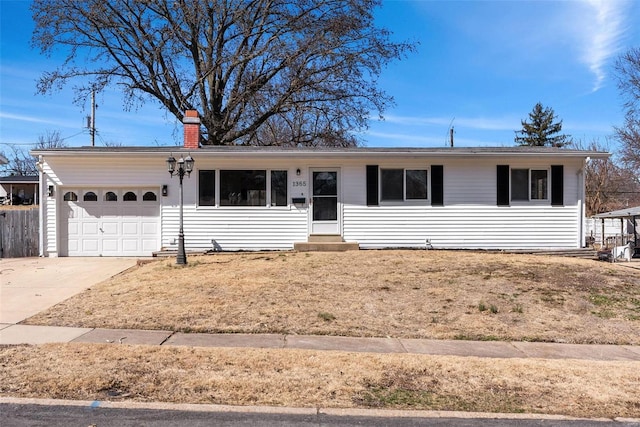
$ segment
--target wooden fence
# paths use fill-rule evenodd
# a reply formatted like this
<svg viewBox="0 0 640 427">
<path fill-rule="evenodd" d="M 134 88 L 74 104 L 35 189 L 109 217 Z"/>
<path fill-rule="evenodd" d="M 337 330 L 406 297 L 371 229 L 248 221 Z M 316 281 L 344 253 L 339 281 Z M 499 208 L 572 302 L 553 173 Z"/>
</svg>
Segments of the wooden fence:
<svg viewBox="0 0 640 427">
<path fill-rule="evenodd" d="M 0 258 L 11 258 L 39 256 L 39 208 L 35 208 L 18 210 L 0 210 Z"/>
</svg>

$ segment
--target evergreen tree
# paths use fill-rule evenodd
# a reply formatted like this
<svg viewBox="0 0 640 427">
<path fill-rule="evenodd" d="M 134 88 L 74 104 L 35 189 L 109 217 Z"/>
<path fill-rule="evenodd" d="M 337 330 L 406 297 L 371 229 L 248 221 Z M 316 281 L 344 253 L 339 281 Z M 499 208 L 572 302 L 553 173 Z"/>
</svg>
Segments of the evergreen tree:
<svg viewBox="0 0 640 427">
<path fill-rule="evenodd" d="M 562 129 L 562 120 L 556 122 L 557 118 L 554 112 L 550 107 L 544 108 L 539 101 L 534 107 L 531 113 L 529 113 L 529 122 L 521 120 L 522 130 L 516 132 L 515 142 L 519 145 L 524 146 L 539 146 L 562 147 L 571 144 L 570 138 L 566 135 L 560 133 Z"/>
</svg>

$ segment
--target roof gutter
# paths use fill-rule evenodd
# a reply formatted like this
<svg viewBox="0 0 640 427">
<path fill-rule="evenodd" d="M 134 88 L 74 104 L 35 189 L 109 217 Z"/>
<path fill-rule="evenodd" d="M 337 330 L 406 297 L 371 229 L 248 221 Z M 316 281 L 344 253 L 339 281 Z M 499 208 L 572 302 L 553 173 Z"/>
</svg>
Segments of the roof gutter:
<svg viewBox="0 0 640 427">
<path fill-rule="evenodd" d="M 605 152 L 568 150 L 546 151 L 521 151 L 481 149 L 452 149 L 442 150 L 393 148 L 368 150 L 369 149 L 343 150 L 332 149 L 326 150 L 293 150 L 228 149 L 202 148 L 197 151 L 197 156 L 214 156 L 220 158 L 230 158 L 249 155 L 258 155 L 269 158 L 279 157 L 302 158 L 306 157 L 317 158 L 389 157 L 404 157 L 408 156 L 417 157 L 462 158 L 493 157 L 538 157 L 608 159 L 612 154 Z M 34 150 L 30 153 L 35 156 L 71 157 L 76 156 L 112 156 L 123 155 L 147 157 L 151 155 L 162 157 L 172 153 L 193 153 L 193 150 L 180 147 L 138 147 L 104 150 L 82 149 Z"/>
</svg>

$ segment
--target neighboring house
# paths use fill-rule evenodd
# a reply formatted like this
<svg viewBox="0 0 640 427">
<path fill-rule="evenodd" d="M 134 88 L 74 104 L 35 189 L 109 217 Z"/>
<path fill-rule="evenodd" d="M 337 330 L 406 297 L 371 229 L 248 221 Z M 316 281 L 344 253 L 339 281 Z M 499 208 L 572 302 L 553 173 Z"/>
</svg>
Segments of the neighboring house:
<svg viewBox="0 0 640 427">
<path fill-rule="evenodd" d="M 195 161 L 193 173 L 184 179 L 184 231 L 187 250 L 285 250 L 320 235 L 358 243 L 361 248 L 455 248 L 500 249 L 580 248 L 584 241 L 584 165 L 588 158 L 607 158 L 607 153 L 565 149 L 518 147 L 480 148 L 313 148 L 199 146 L 199 120 L 192 110 L 185 120 L 185 147 L 94 147 L 35 150 L 42 166 L 43 196 L 41 250 L 43 256 L 108 256 L 149 255 L 154 251 L 176 248 L 179 226 L 179 180 L 167 172 L 166 158 L 191 155 Z"/>
<path fill-rule="evenodd" d="M 588 220 L 588 225 L 587 232 L 593 236 L 594 243 L 599 243 L 604 246 L 623 245 L 631 243 L 634 250 L 634 257 L 640 257 L 640 206 L 636 206 L 608 212 L 595 215 Z"/>
<path fill-rule="evenodd" d="M 6 177 L 0 177 L 0 200 L 2 204 L 38 204 L 39 200 L 39 176 L 8 176 Z"/>
</svg>

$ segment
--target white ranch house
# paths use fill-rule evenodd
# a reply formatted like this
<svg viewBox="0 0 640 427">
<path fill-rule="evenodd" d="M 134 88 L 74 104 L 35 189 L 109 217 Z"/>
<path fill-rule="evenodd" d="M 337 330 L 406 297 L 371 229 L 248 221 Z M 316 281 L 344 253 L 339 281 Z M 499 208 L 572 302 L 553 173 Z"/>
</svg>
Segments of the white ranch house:
<svg viewBox="0 0 640 427">
<path fill-rule="evenodd" d="M 607 158 L 607 153 L 564 149 L 519 147 L 477 148 L 356 148 L 198 147 L 199 125 L 197 114 L 185 118 L 185 147 L 93 147 L 35 150 L 40 169 L 41 207 L 41 256 L 149 256 L 155 251 L 176 249 L 179 225 L 179 179 L 168 174 L 165 161 L 171 154 L 176 158 L 192 156 L 195 162 L 192 174 L 184 179 L 184 230 L 186 250 L 290 250 L 297 243 L 310 241 L 319 236 L 355 243 L 362 249 L 375 248 L 556 249 L 581 248 L 585 241 L 584 198 L 584 164 L 590 158 Z"/>
</svg>

